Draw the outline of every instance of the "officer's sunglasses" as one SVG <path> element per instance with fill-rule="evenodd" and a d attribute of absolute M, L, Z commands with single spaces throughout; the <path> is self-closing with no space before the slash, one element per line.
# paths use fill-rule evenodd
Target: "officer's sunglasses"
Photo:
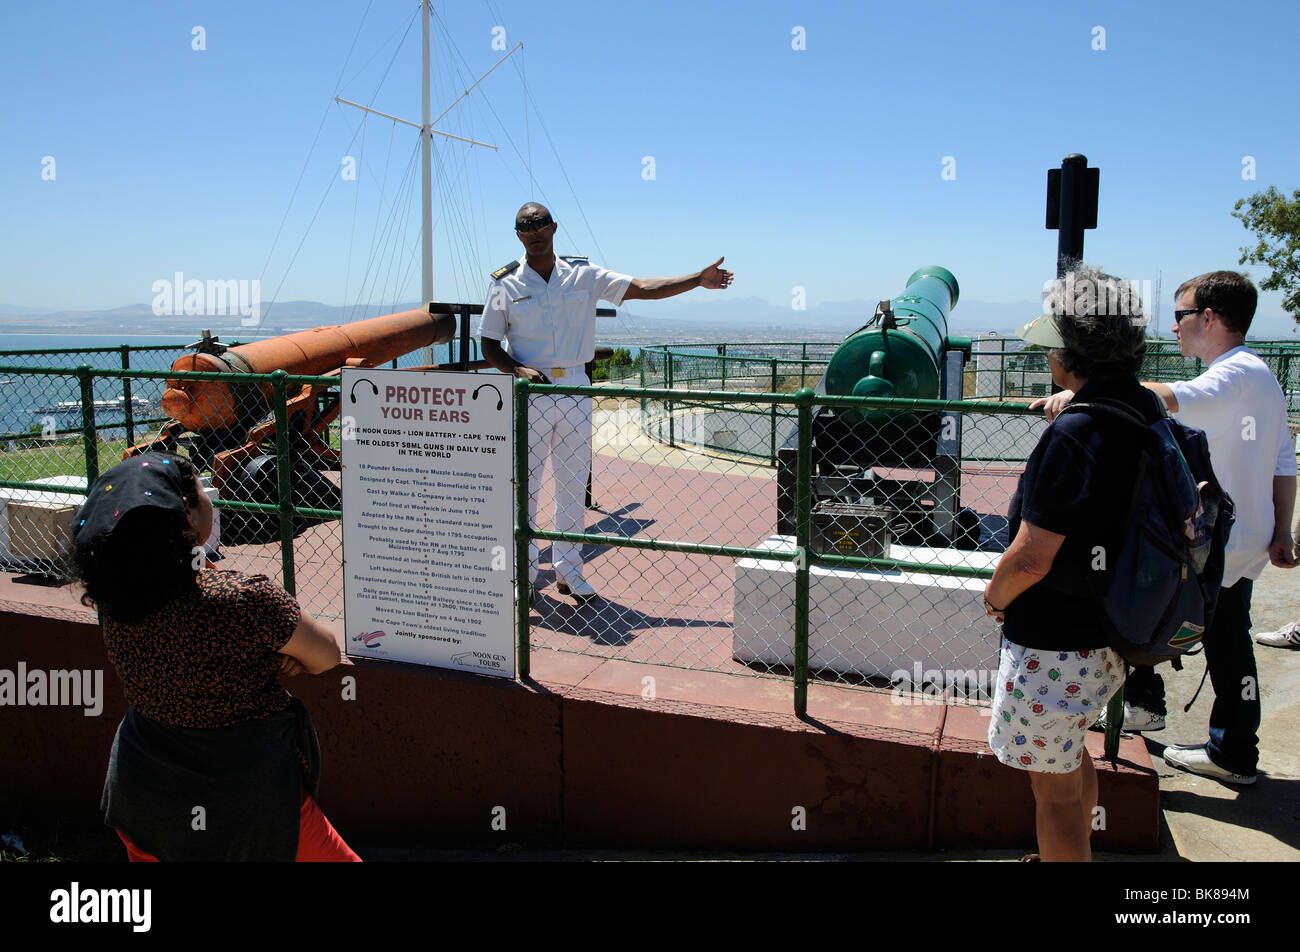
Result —
<path fill-rule="evenodd" d="M 1174 323 L 1181 323 L 1184 318 L 1190 315 L 1198 314 L 1207 308 L 1190 308 L 1192 309 L 1175 310 L 1174 315 Z"/>
<path fill-rule="evenodd" d="M 516 223 L 516 231 L 519 233 L 528 233 L 539 230 L 549 226 L 554 222 L 549 218 L 527 220 Z"/>

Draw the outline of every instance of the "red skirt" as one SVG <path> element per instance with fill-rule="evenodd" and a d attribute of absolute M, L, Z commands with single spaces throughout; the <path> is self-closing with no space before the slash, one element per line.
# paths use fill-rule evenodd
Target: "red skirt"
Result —
<path fill-rule="evenodd" d="M 350 849 L 332 826 L 308 792 L 304 789 L 300 813 L 299 842 L 295 862 L 362 862 L 355 852 Z M 157 858 L 137 848 L 121 831 L 117 831 L 119 837 L 125 845 L 130 862 L 158 862 Z"/>

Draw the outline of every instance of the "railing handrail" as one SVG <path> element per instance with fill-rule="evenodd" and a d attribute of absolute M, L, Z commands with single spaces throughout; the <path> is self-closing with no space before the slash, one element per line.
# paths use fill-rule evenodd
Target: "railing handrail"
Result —
<path fill-rule="evenodd" d="M 170 351 L 184 351 L 188 345 L 182 344 L 166 344 L 138 345 L 124 344 L 120 345 L 56 348 L 0 349 L 0 358 L 15 356 L 31 356 L 69 354 L 117 354 L 127 347 L 131 352 Z M 228 346 L 237 346 L 238 342 L 233 342 Z"/>
<path fill-rule="evenodd" d="M 270 373 L 240 373 L 204 371 L 147 370 L 141 369 L 100 368 L 83 365 L 74 368 L 38 367 L 31 368 L 18 366 L 0 365 L 0 374 L 12 375 L 75 376 L 82 370 L 90 370 L 93 376 L 109 379 L 146 379 L 243 382 L 270 383 L 282 379 L 288 384 L 325 385 L 341 383 L 338 375 L 294 375 L 281 370 Z M 387 369 L 375 367 L 366 369 L 382 370 Z"/>

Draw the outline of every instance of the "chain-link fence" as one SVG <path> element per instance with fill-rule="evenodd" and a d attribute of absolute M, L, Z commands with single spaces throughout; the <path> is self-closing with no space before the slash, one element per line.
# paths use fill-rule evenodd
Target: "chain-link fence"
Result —
<path fill-rule="evenodd" d="M 161 410 L 162 381 L 76 373 L 77 366 L 99 370 L 166 369 L 182 349 L 167 345 L 133 346 L 128 344 L 110 348 L 73 348 L 0 351 L 0 424 L 0 566 L 43 573 L 54 571 L 65 537 L 64 532 L 85 491 L 86 470 L 113 465 L 138 435 L 167 421 Z M 66 369 L 58 373 L 30 372 L 59 366 Z"/>
<path fill-rule="evenodd" d="M 779 442 L 796 418 L 792 404 L 761 405 L 737 400 L 725 403 L 692 399 L 691 392 L 703 390 L 773 393 L 793 393 L 802 388 L 817 385 L 836 346 L 832 343 L 806 342 L 663 346 L 643 348 L 637 362 L 641 387 L 672 390 L 674 395 L 661 399 L 640 397 L 641 426 L 646 435 L 657 442 L 745 458 L 760 459 L 775 467 Z M 676 391 L 687 391 L 679 400 Z"/>
<path fill-rule="evenodd" d="M 1034 372 L 1027 353 L 977 350 L 964 371 L 962 401 L 904 401 L 820 396 L 808 389 L 820 379 L 831 345 L 809 344 L 755 352 L 746 345 L 645 349 L 633 359 L 636 386 L 523 386 L 517 390 L 517 504 L 537 506 L 532 531 L 520 532 L 524 567 L 530 534 L 539 545 L 536 578 L 520 573 L 521 671 L 527 673 L 529 647 L 669 666 L 794 680 L 797 707 L 811 678 L 843 685 L 986 698 L 996 664 L 999 632 L 981 609 L 980 593 L 1006 540 L 1006 514 L 1021 468 L 1046 423 L 1024 396 L 976 394 L 978 374 L 991 370 L 1021 391 Z M 177 348 L 116 348 L 111 350 L 0 354 L 0 568 L 13 572 L 55 572 L 67 528 L 91 480 L 128 454 L 155 447 L 186 453 L 197 463 L 218 512 L 219 565 L 280 579 L 314 615 L 334 619 L 342 615 L 338 378 L 170 371 Z M 1254 345 L 1282 381 L 1293 411 L 1299 406 L 1300 347 Z M 1193 376 L 1196 363 L 1157 352 L 1143 373 Z M 537 422 L 549 412 L 553 425 L 544 452 Z M 559 453 L 556 433 L 579 439 Z M 592 585 L 596 597 L 577 599 L 582 583 Z"/>
<path fill-rule="evenodd" d="M 781 437 L 795 421 L 792 406 L 702 401 L 694 398 L 694 391 L 714 390 L 792 393 L 804 386 L 815 387 L 837 345 L 811 342 L 776 344 L 665 345 L 643 348 L 633 364 L 642 387 L 669 389 L 673 394 L 660 398 L 640 397 L 642 429 L 654 441 L 732 456 L 761 459 L 775 468 Z M 978 401 L 1026 403 L 1051 394 L 1051 377 L 1045 351 L 1017 339 L 990 335 L 972 339 L 972 356 L 962 371 L 962 399 Z M 1250 341 L 1249 346 L 1266 362 L 1286 393 L 1293 428 L 1300 427 L 1300 343 Z M 1151 340 L 1139 375 L 1142 380 L 1164 382 L 1189 379 L 1204 371 L 1200 359 L 1182 357 L 1176 340 Z M 628 372 L 623 380 L 611 375 L 611 382 L 630 382 Z M 992 461 L 998 457 L 987 451 L 982 458 Z"/>
<path fill-rule="evenodd" d="M 1009 400 L 1032 399 L 1049 395 L 1051 380 L 1045 350 L 1027 345 L 1019 339 L 988 335 L 972 339 L 972 358 L 964 369 L 963 397 L 974 399 Z M 1246 343 L 1269 367 L 1287 395 L 1289 411 L 1293 418 L 1300 416 L 1300 342 L 1251 340 Z M 1150 340 L 1139 376 L 1141 380 L 1165 382 L 1190 379 L 1200 374 L 1205 368 L 1201 360 L 1182 356 L 1177 340 Z"/>
<path fill-rule="evenodd" d="M 0 353 L 0 396 L 5 430 L 0 435 L 0 570 L 58 577 L 71 521 L 90 483 L 126 456 L 151 449 L 187 455 L 196 465 L 217 513 L 208 555 L 221 567 L 268 575 L 298 594 L 306 610 L 323 617 L 341 617 L 337 414 L 339 405 L 338 377 L 178 372 L 164 368 L 182 353 L 180 348 L 149 348 L 149 360 L 156 369 L 120 366 L 116 352 Z M 74 368 L 49 365 L 58 358 L 82 361 Z"/>
<path fill-rule="evenodd" d="M 217 516 L 208 554 L 222 567 L 272 576 L 299 595 L 304 607 L 323 618 L 341 618 L 340 533 L 338 380 L 334 377 L 178 373 L 169 369 L 189 348 L 166 345 L 0 351 L 0 570 L 56 577 L 69 523 L 94 478 L 130 454 L 156 448 L 181 453 L 196 461 Z M 423 363 L 426 352 L 419 350 L 390 361 L 394 368 Z M 458 358 L 459 341 L 450 341 L 444 350 L 449 361 Z M 473 340 L 469 358 L 478 359 L 478 342 Z"/>
<path fill-rule="evenodd" d="M 550 412 L 544 401 L 566 402 L 580 430 L 583 397 L 593 398 L 592 505 L 584 533 L 556 531 L 564 504 L 559 485 L 573 482 L 582 455 L 552 453 L 549 472 L 532 459 L 525 490 L 538 499 L 535 535 L 544 542 L 530 616 L 532 644 L 540 647 L 644 663 L 745 675 L 793 677 L 800 692 L 811 678 L 847 685 L 908 690 L 942 682 L 972 700 L 989 697 L 998 649 L 998 629 L 982 610 L 981 590 L 1007 540 L 1005 518 L 1021 465 L 1046 424 L 1040 412 L 1015 405 L 825 397 L 804 389 L 796 394 L 691 391 L 699 420 L 753 409 L 766 422 L 773 407 L 781 421 L 775 467 L 700 450 L 716 443 L 716 430 L 677 426 L 675 447 L 648 436 L 639 407 L 674 402 L 677 394 L 663 389 L 536 387 L 531 403 L 519 397 L 517 426 L 537 436 L 537 415 Z M 582 602 L 562 594 L 578 572 L 598 595 Z"/>

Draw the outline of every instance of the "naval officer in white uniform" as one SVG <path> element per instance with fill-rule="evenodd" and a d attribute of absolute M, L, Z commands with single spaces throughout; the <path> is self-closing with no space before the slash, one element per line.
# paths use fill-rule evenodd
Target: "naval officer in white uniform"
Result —
<path fill-rule="evenodd" d="M 523 257 L 494 272 L 484 309 L 481 335 L 484 358 L 497 370 L 538 383 L 588 385 L 584 365 L 594 358 L 596 302 L 603 299 L 617 306 L 626 300 L 667 298 L 698 287 L 720 289 L 730 286 L 734 274 L 720 268 L 723 258 L 698 272 L 673 278 L 639 279 L 591 265 L 584 257 L 556 257 L 552 243 L 558 226 L 545 206 L 528 202 L 516 214 L 515 231 L 526 252 Z M 537 488 L 549 455 L 555 486 L 555 532 L 584 532 L 585 489 L 591 462 L 591 399 L 571 396 L 533 396 L 529 408 L 530 524 L 536 525 Z M 591 598 L 596 592 L 582 575 L 581 546 L 558 541 L 551 547 L 559 592 L 579 598 Z M 538 547 L 535 540 L 530 547 L 530 581 L 536 582 Z"/>

